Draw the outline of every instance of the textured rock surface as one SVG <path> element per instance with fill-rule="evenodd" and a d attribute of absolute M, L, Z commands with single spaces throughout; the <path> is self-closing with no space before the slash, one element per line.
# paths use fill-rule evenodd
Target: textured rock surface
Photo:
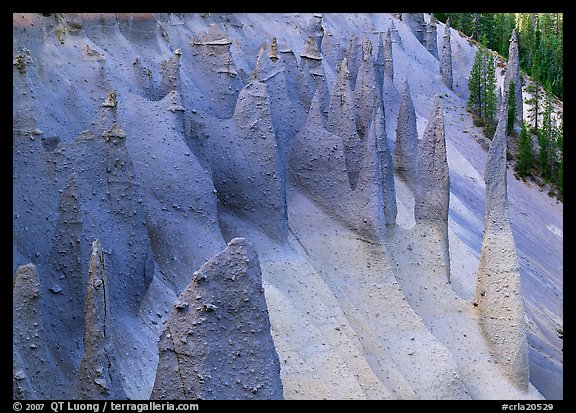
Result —
<path fill-rule="evenodd" d="M 484 235 L 479 265 L 475 299 L 482 321 L 481 326 L 489 341 L 495 357 L 499 365 L 519 388 L 527 391 L 529 383 L 528 348 L 526 338 L 525 312 L 521 292 L 521 283 L 518 258 L 509 216 L 507 195 L 506 134 L 507 113 L 504 109 L 500 115 L 498 125 L 489 150 L 484 176 L 486 187 L 486 201 L 484 221 Z"/>
<path fill-rule="evenodd" d="M 13 398 L 18 399 L 33 399 L 50 398 L 57 386 L 62 384 L 61 380 L 55 378 L 54 361 L 47 350 L 45 333 L 41 313 L 41 307 L 39 303 L 41 292 L 41 286 L 39 281 L 36 267 L 32 264 L 27 264 L 19 267 L 16 272 L 13 287 Z"/>
<path fill-rule="evenodd" d="M 85 317 L 86 302 L 102 302 L 102 290 L 89 289 L 91 243 L 98 238 L 106 266 L 106 343 L 102 348 L 109 360 L 108 373 L 84 369 L 86 391 L 101 396 L 104 384 L 116 398 L 149 399 L 158 373 L 158 340 L 171 311 L 182 315 L 187 304 L 177 299 L 190 284 L 193 272 L 226 248 L 226 243 L 238 236 L 250 241 L 257 251 L 285 398 L 423 399 L 450 398 L 536 399 L 541 397 L 562 398 L 562 204 L 518 180 L 508 179 L 510 224 L 517 250 L 525 304 L 530 376 L 528 387 L 520 385 L 511 365 L 500 369 L 501 343 L 491 344 L 482 328 L 483 316 L 473 305 L 481 244 L 485 186 L 481 177 L 487 155 L 473 135 L 479 133 L 465 109 L 465 83 L 476 48 L 455 30 L 451 34 L 454 92 L 448 90 L 438 76 L 438 61 L 429 50 L 427 37 L 420 44 L 406 23 L 389 14 L 350 13 L 315 15 L 308 13 L 168 13 L 66 14 L 14 13 L 13 18 L 13 275 L 30 262 L 36 267 L 39 296 L 34 300 L 22 300 L 22 275 L 15 277 L 13 397 L 69 399 L 85 397 L 78 386 L 78 365 L 97 364 L 97 352 L 84 353 L 84 341 L 103 337 L 92 335 L 103 307 L 90 305 L 94 317 Z M 435 94 L 442 94 L 446 160 L 450 167 L 449 219 L 414 219 L 415 194 L 391 167 L 402 96 L 398 93 L 404 76 L 409 82 L 417 129 L 422 136 Z M 364 52 L 367 41 L 380 45 L 374 68 L 377 93 L 382 91 L 383 110 L 374 110 L 361 98 Z M 444 276 L 448 253 L 453 261 L 450 285 Z M 515 331 L 514 319 L 498 324 L 500 331 Z M 243 390 L 250 397 L 262 396 L 257 387 Z M 363 119 L 364 137 L 358 136 L 356 119 Z M 344 68 L 356 64 L 354 83 Z M 205 358 L 206 371 L 222 361 Z M 178 390 L 176 374 L 165 381 Z M 225 294 L 242 297 L 242 291 L 229 291 Z M 219 311 L 207 305 L 207 316 Z M 338 68 L 349 51 L 351 58 Z M 233 374 L 222 367 L 218 374 Z"/>
<path fill-rule="evenodd" d="M 117 375 L 117 366 L 113 352 L 111 335 L 113 335 L 110 320 L 111 316 L 109 299 L 107 295 L 107 284 L 105 256 L 99 241 L 95 240 L 92 244 L 89 263 L 88 284 L 86 291 L 84 342 L 84 352 L 77 372 L 78 382 L 78 394 L 81 398 L 98 400 L 111 398 L 116 399 L 125 399 L 126 395 L 122 388 L 121 381 Z"/>
<path fill-rule="evenodd" d="M 424 39 L 424 43 L 427 49 L 434 57 L 438 58 L 437 34 L 437 27 L 435 17 L 431 14 L 430 20 L 426 25 L 425 35 Z"/>
<path fill-rule="evenodd" d="M 514 98 L 516 106 L 515 118 L 514 123 L 515 128 L 522 128 L 523 112 L 522 83 L 520 71 L 520 66 L 518 46 L 518 41 L 515 29 L 514 28 L 509 42 L 508 61 L 503 87 L 504 87 L 504 93 L 508 94 L 509 90 L 510 82 L 513 81 L 515 86 L 515 94 Z"/>
<path fill-rule="evenodd" d="M 368 131 L 370 124 L 381 104 L 381 98 L 380 91 L 377 84 L 374 63 L 372 53 L 372 45 L 368 38 L 365 43 L 364 56 L 361 64 L 359 68 L 353 97 L 354 101 L 356 128 L 358 134 L 362 140 Z"/>
<path fill-rule="evenodd" d="M 416 191 L 418 180 L 418 135 L 416 121 L 416 116 L 409 86 L 408 80 L 404 79 L 404 89 L 402 95 L 402 102 L 400 107 L 396 129 L 396 140 L 394 156 L 394 168 L 400 177 L 405 181 L 412 191 Z"/>
<path fill-rule="evenodd" d="M 453 88 L 453 79 L 452 56 L 451 41 L 450 32 L 450 28 L 449 21 L 447 21 L 444 32 L 443 37 L 442 50 L 440 56 L 440 74 L 443 81 L 449 88 Z"/>
<path fill-rule="evenodd" d="M 450 181 L 447 158 L 443 115 L 439 97 L 435 96 L 434 105 L 422 138 L 419 145 L 418 170 L 418 184 L 415 196 L 414 215 L 417 223 L 426 222 L 435 226 L 441 234 L 440 241 L 443 246 L 442 269 L 448 282 L 450 281 L 450 262 L 448 238 L 448 218 L 450 195 Z"/>
<path fill-rule="evenodd" d="M 425 36 L 425 30 L 426 24 L 424 20 L 424 16 L 423 13 L 402 13 L 402 20 L 411 30 L 414 34 L 417 39 L 420 43 L 424 44 Z"/>
<path fill-rule="evenodd" d="M 279 361 L 270 332 L 270 325 L 258 257 L 255 248 L 240 237 L 230 241 L 227 248 L 204 264 L 199 270 L 194 272 L 192 282 L 176 300 L 165 324 L 158 345 L 160 355 L 155 384 L 151 395 L 152 399 L 282 399 L 283 395 Z"/>

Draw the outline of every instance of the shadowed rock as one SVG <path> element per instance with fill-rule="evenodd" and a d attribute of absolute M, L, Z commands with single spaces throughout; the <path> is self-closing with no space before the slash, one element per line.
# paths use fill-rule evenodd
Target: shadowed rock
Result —
<path fill-rule="evenodd" d="M 323 16 L 320 14 L 313 14 L 307 27 L 305 32 L 309 33 L 312 37 L 317 46 L 318 50 L 322 50 L 321 46 L 324 35 L 324 30 L 322 26 L 322 22 Z"/>
<path fill-rule="evenodd" d="M 405 77 L 404 82 L 404 88 L 398 118 L 396 129 L 396 141 L 394 155 L 394 168 L 400 178 L 404 180 L 410 189 L 415 193 L 418 181 L 418 136 L 415 111 L 412 100 L 408 81 Z"/>
<path fill-rule="evenodd" d="M 394 74 L 393 60 L 392 43 L 392 38 L 390 28 L 386 34 L 383 52 L 385 65 L 384 74 L 393 80 Z"/>
<path fill-rule="evenodd" d="M 235 105 L 242 83 L 239 77 L 231 56 L 230 49 L 232 41 L 218 25 L 210 24 L 206 33 L 202 32 L 191 40 L 191 53 L 194 64 L 189 68 L 194 76 L 205 80 L 197 84 L 205 98 L 199 103 L 205 106 L 208 111 L 218 118 L 230 118 L 234 111 Z"/>
<path fill-rule="evenodd" d="M 265 48 L 261 48 L 258 55 L 255 69 L 252 78 L 265 84 L 270 103 L 270 113 L 280 154 L 280 165 L 286 167 L 287 152 L 291 140 L 299 128 L 300 122 L 298 122 L 297 107 L 302 107 L 291 103 L 287 88 L 287 81 L 283 65 L 278 62 L 273 60 L 266 56 Z"/>
<path fill-rule="evenodd" d="M 370 133 L 376 135 L 373 137 L 376 141 L 376 150 L 379 156 L 380 165 L 381 171 L 380 176 L 383 195 L 383 205 L 385 221 L 387 226 L 392 226 L 396 224 L 397 209 L 394 178 L 392 155 L 388 145 L 388 140 L 386 134 L 385 120 L 382 108 L 379 106 L 374 120 L 371 126 Z"/>
<path fill-rule="evenodd" d="M 47 399 L 57 391 L 61 394 L 68 393 L 57 390 L 59 383 L 57 383 L 54 376 L 55 372 L 52 368 L 53 360 L 46 347 L 46 338 L 41 316 L 40 296 L 41 294 L 36 265 L 28 264 L 18 267 L 13 284 L 13 311 L 12 315 L 13 323 L 13 397 L 20 400 L 27 399 Z"/>
<path fill-rule="evenodd" d="M 356 131 L 355 113 L 350 82 L 350 76 L 347 64 L 347 59 L 344 58 L 339 68 L 337 80 L 332 91 L 330 102 L 330 107 L 326 124 L 326 129 L 341 138 L 344 146 L 345 162 L 349 180 L 350 187 L 354 189 L 357 183 L 361 165 L 362 153 L 362 142 Z"/>
<path fill-rule="evenodd" d="M 372 55 L 372 46 L 370 40 L 366 38 L 363 60 L 358 72 L 354 89 L 354 101 L 356 130 L 361 139 L 364 138 L 376 112 L 380 105 L 381 99 L 380 93 L 377 86 L 375 70 Z"/>
<path fill-rule="evenodd" d="M 316 43 L 310 35 L 305 43 L 301 58 L 299 75 L 297 79 L 297 86 L 299 93 L 299 101 L 305 110 L 309 108 L 314 95 L 317 89 L 321 91 L 321 106 L 324 113 L 328 111 L 328 102 L 329 96 L 327 83 L 324 68 L 322 62 L 322 57 Z"/>
<path fill-rule="evenodd" d="M 77 389 L 79 397 L 89 399 L 125 399 L 126 395 L 122 388 L 121 382 L 114 372 L 115 364 L 112 354 L 112 340 L 111 336 L 109 299 L 107 295 L 107 285 L 104 253 L 97 239 L 92 244 L 89 263 L 88 284 L 86 291 L 84 343 L 84 353 L 77 372 Z"/>
<path fill-rule="evenodd" d="M 438 59 L 437 35 L 437 30 L 436 19 L 432 13 L 430 17 L 430 22 L 426 26 L 424 42 L 427 49 L 432 55 Z"/>
<path fill-rule="evenodd" d="M 361 40 L 359 35 L 357 36 L 353 33 L 352 33 L 349 40 L 349 43 L 346 55 L 350 77 L 351 86 L 354 86 L 356 83 L 356 79 L 361 62 L 363 57 L 363 53 Z"/>
<path fill-rule="evenodd" d="M 394 22 L 395 21 L 391 21 L 390 30 L 389 28 L 391 35 L 391 39 L 392 43 L 394 43 L 402 49 L 403 49 L 403 44 L 399 33 Z"/>
<path fill-rule="evenodd" d="M 424 30 L 425 24 L 424 17 L 423 13 L 402 13 L 402 21 L 408 26 L 420 43 L 424 44 Z"/>
<path fill-rule="evenodd" d="M 498 125 L 488 153 L 488 157 L 484 173 L 486 189 L 486 200 L 484 220 L 484 235 L 481 251 L 475 300 L 482 321 L 481 326 L 490 344 L 497 362 L 514 384 L 524 391 L 528 391 L 529 381 L 528 350 L 526 336 L 525 315 L 521 293 L 521 282 L 518 259 L 508 211 L 507 190 L 506 149 L 507 145 L 506 130 L 507 117 L 505 109 L 500 112 Z"/>
<path fill-rule="evenodd" d="M 518 43 L 516 32 L 514 28 L 509 43 L 509 55 L 506 72 L 504 80 L 504 88 L 503 93 L 508 94 L 511 80 L 514 82 L 515 90 L 515 94 L 514 98 L 516 106 L 515 111 L 516 109 L 515 116 L 514 127 L 521 128 L 522 124 L 523 116 L 522 80 L 521 78 L 519 58 Z"/>
<path fill-rule="evenodd" d="M 389 30 L 386 35 L 384 45 L 383 54 L 385 63 L 384 70 L 384 74 L 382 88 L 382 102 L 384 109 L 385 117 L 388 121 L 386 123 L 387 136 L 396 136 L 396 125 L 399 113 L 400 103 L 402 98 L 396 87 L 393 77 L 394 77 L 394 66 L 392 48 L 393 41 Z"/>
<path fill-rule="evenodd" d="M 384 46 L 382 34 L 380 31 L 378 34 L 378 50 L 376 59 L 374 64 L 375 68 L 376 80 L 378 91 L 382 92 L 385 67 L 385 63 Z M 388 36 L 389 31 L 388 29 L 387 34 Z"/>
<path fill-rule="evenodd" d="M 418 184 L 415 196 L 414 215 L 417 223 L 425 222 L 435 227 L 440 233 L 440 242 L 445 245 L 443 261 L 447 281 L 450 282 L 450 275 L 448 235 L 448 219 L 450 192 L 449 170 L 447 160 L 443 115 L 438 95 L 434 98 L 434 105 L 425 130 L 419 146 L 418 171 Z"/>
<path fill-rule="evenodd" d="M 321 48 L 322 55 L 329 67 L 334 68 L 341 62 L 345 54 L 345 50 L 340 42 L 339 37 L 333 33 L 328 30 L 324 35 L 322 39 Z"/>
<path fill-rule="evenodd" d="M 254 247 L 242 238 L 235 238 L 228 243 L 227 249 L 212 258 L 193 274 L 193 281 L 175 301 L 158 343 L 159 361 L 151 399 L 283 399 L 279 360 L 270 331 L 270 322 L 264 293 L 258 256 Z"/>
<path fill-rule="evenodd" d="M 453 84 L 452 56 L 451 48 L 450 31 L 450 26 L 449 21 L 447 21 L 445 27 L 443 38 L 442 50 L 440 58 L 440 71 L 441 77 L 444 83 L 452 90 Z"/>
<path fill-rule="evenodd" d="M 373 126 L 364 142 L 359 140 L 359 168 L 357 185 L 351 189 L 346 163 L 345 146 L 343 138 L 324 129 L 319 108 L 319 95 L 315 94 L 306 124 L 294 139 L 289 158 L 289 174 L 293 182 L 321 207 L 327 213 L 334 216 L 369 242 L 381 244 L 385 234 L 384 199 L 381 160 L 385 155 L 385 147 L 377 141 L 384 138 L 380 134 L 381 126 Z"/>

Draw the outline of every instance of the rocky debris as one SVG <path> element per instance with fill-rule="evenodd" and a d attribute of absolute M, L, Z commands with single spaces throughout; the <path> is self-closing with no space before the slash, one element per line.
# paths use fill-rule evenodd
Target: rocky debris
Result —
<path fill-rule="evenodd" d="M 361 139 L 364 139 L 376 112 L 380 106 L 381 102 L 380 92 L 377 86 L 375 69 L 372 54 L 372 46 L 370 40 L 367 38 L 365 43 L 364 56 L 357 76 L 353 94 L 356 128 L 358 135 Z"/>
<path fill-rule="evenodd" d="M 435 226 L 441 235 L 441 243 L 445 245 L 443 261 L 445 273 L 448 283 L 450 279 L 449 251 L 448 236 L 448 218 L 450 194 L 450 183 L 446 149 L 443 114 L 439 96 L 436 95 L 431 113 L 423 136 L 419 144 L 418 171 L 418 183 L 415 195 L 414 216 L 418 224 L 424 222 Z"/>
<path fill-rule="evenodd" d="M 13 310 L 12 314 L 13 324 L 13 398 L 21 400 L 32 399 L 46 399 L 50 397 L 58 384 L 54 375 L 55 371 L 49 367 L 54 363 L 46 347 L 46 335 L 42 321 L 40 300 L 41 292 L 41 287 L 38 277 L 36 266 L 30 263 L 19 267 L 16 272 L 13 284 Z"/>
<path fill-rule="evenodd" d="M 270 331 L 269 317 L 264 293 L 258 256 L 254 247 L 242 238 L 233 238 L 226 249 L 212 258 L 193 274 L 193 281 L 180 295 L 165 324 L 158 344 L 159 361 L 151 399 L 283 399 L 283 391 L 279 360 Z M 183 302 L 190 303 L 188 307 L 177 306 Z"/>
<path fill-rule="evenodd" d="M 521 128 L 523 119 L 523 108 L 522 85 L 522 81 L 520 71 L 519 55 L 518 46 L 518 41 L 515 29 L 514 28 L 509 43 L 508 62 L 503 84 L 504 88 L 503 93 L 507 95 L 509 92 L 510 82 L 513 81 L 515 86 L 515 94 L 514 98 L 516 107 L 514 126 L 516 128 Z"/>
<path fill-rule="evenodd" d="M 425 34 L 424 29 L 426 26 L 423 13 L 402 13 L 402 20 L 410 29 L 414 34 L 418 41 L 422 44 L 424 44 L 424 36 Z"/>
<path fill-rule="evenodd" d="M 207 31 L 198 34 L 191 40 L 191 59 L 194 63 L 189 69 L 195 77 L 202 78 L 206 81 L 197 83 L 206 98 L 200 103 L 207 105 L 206 109 L 217 118 L 222 119 L 230 118 L 233 114 L 237 98 L 240 90 L 243 86 L 233 61 L 230 49 L 232 41 L 218 25 L 210 24 Z"/>
<path fill-rule="evenodd" d="M 97 400 L 106 399 L 127 399 L 120 380 L 115 374 L 115 365 L 112 353 L 112 333 L 110 323 L 110 305 L 106 290 L 107 286 L 106 271 L 104 253 L 100 246 L 99 240 L 95 240 L 92 244 L 89 263 L 88 284 L 86 291 L 84 340 L 84 352 L 77 373 L 77 393 L 80 398 Z"/>
<path fill-rule="evenodd" d="M 432 13 L 430 16 L 430 22 L 426 24 L 426 27 L 424 39 L 424 44 L 427 49 L 434 57 L 438 59 L 437 34 L 437 30 L 436 19 Z"/>
<path fill-rule="evenodd" d="M 443 81 L 451 90 L 453 86 L 452 54 L 451 49 L 450 30 L 450 26 L 449 21 L 447 21 L 445 27 L 443 38 L 442 50 L 440 57 L 440 74 Z"/>
<path fill-rule="evenodd" d="M 402 97 L 395 86 L 394 78 L 393 45 L 392 47 L 393 42 L 390 29 L 388 30 L 385 37 L 383 53 L 385 63 L 382 87 L 382 104 L 383 104 L 386 122 L 387 136 L 396 136 L 396 125 L 399 113 Z"/>
<path fill-rule="evenodd" d="M 408 80 L 404 78 L 404 87 L 396 129 L 396 141 L 394 155 L 394 168 L 400 178 L 404 180 L 410 189 L 415 193 L 418 182 L 418 136 L 415 111 L 411 96 Z"/>
<path fill-rule="evenodd" d="M 481 327 L 493 351 L 494 356 L 498 364 L 506 373 L 512 382 L 523 391 L 527 391 L 529 386 L 528 346 L 526 336 L 525 314 L 521 292 L 521 281 L 518 258 L 510 221 L 507 198 L 507 171 L 506 163 L 507 139 L 506 135 L 507 113 L 505 107 L 500 113 L 497 129 L 491 143 L 484 174 L 486 189 L 486 200 L 484 220 L 484 231 L 474 303 L 481 317 Z"/>
<path fill-rule="evenodd" d="M 326 127 L 327 131 L 338 136 L 342 139 L 345 157 L 346 170 L 348 175 L 350 189 L 356 188 L 360 171 L 363 145 L 356 129 L 355 112 L 352 92 L 350 86 L 350 73 L 348 69 L 348 63 L 346 58 L 344 58 L 339 68 L 338 77 L 333 88 L 330 101 L 330 107 L 326 123 Z"/>

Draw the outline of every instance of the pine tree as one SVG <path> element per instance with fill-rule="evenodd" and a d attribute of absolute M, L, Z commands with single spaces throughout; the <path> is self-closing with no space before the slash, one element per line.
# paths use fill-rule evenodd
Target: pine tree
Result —
<path fill-rule="evenodd" d="M 493 55 L 490 52 L 487 64 L 486 72 L 485 95 L 486 104 L 485 105 L 485 118 L 492 123 L 494 123 L 497 111 L 496 83 L 495 68 L 495 64 Z"/>
<path fill-rule="evenodd" d="M 523 122 L 519 143 L 519 151 L 518 160 L 516 164 L 516 172 L 521 176 L 530 175 L 530 171 L 534 160 L 534 150 L 531 137 L 529 135 L 526 129 L 526 124 Z"/>
<path fill-rule="evenodd" d="M 474 61 L 469 77 L 468 87 L 470 92 L 470 96 L 467 104 L 468 110 L 477 115 L 481 117 L 482 99 L 482 88 L 481 79 L 482 75 L 483 53 L 482 47 L 480 47 L 477 52 L 475 56 Z"/>
<path fill-rule="evenodd" d="M 510 135 L 512 132 L 514 124 L 516 108 L 516 103 L 514 98 L 515 94 L 515 87 L 514 82 L 515 81 L 511 80 L 509 86 L 508 96 L 507 103 L 508 101 L 507 114 L 507 135 Z"/>

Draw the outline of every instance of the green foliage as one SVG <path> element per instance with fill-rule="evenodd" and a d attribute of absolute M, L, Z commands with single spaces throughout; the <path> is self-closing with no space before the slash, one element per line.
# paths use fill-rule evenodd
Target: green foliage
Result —
<path fill-rule="evenodd" d="M 453 28 L 458 30 L 478 41 L 486 38 L 486 46 L 507 58 L 510 38 L 513 29 L 516 28 L 519 44 L 520 65 L 522 70 L 543 85 L 549 85 L 552 93 L 559 98 L 563 99 L 563 13 L 436 13 L 435 16 L 444 23 L 449 18 Z"/>
<path fill-rule="evenodd" d="M 527 124 L 523 123 L 519 143 L 519 153 L 518 158 L 515 169 L 519 176 L 523 176 L 530 175 L 530 171 L 534 160 L 534 150 L 531 137 L 529 136 L 527 130 L 526 125 Z"/>
<path fill-rule="evenodd" d="M 515 96 L 515 85 L 513 80 L 511 80 L 509 86 L 507 105 L 507 135 L 511 134 L 513 130 L 515 117 L 516 108 L 516 104 L 514 96 Z"/>
<path fill-rule="evenodd" d="M 470 96 L 467 105 L 467 109 L 475 115 L 474 121 L 474 125 L 484 127 L 484 132 L 485 136 L 491 139 L 495 130 L 495 118 L 497 109 L 496 88 L 495 68 L 494 59 L 492 55 L 484 45 L 488 40 L 484 36 L 483 43 L 479 48 L 476 54 L 473 66 L 470 72 L 468 86 L 470 92 Z"/>

